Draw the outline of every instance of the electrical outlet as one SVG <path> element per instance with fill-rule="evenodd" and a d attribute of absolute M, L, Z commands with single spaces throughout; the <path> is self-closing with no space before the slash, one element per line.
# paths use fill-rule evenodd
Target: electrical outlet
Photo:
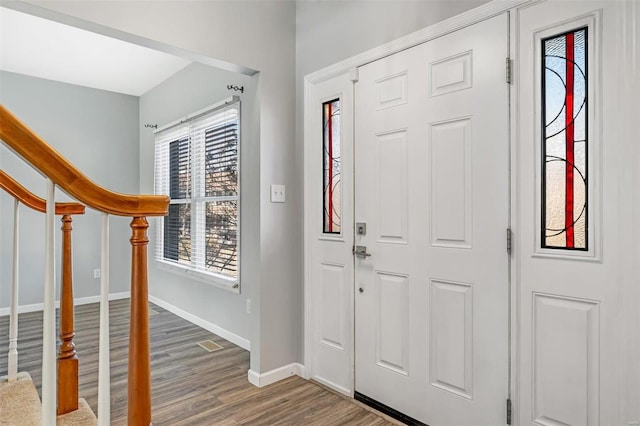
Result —
<path fill-rule="evenodd" d="M 285 201 L 285 185 L 280 185 L 272 184 L 271 187 L 271 202 L 274 203 L 284 203 Z"/>
<path fill-rule="evenodd" d="M 251 301 L 252 300 L 248 299 L 246 301 L 246 310 L 247 314 L 251 314 Z"/>
<path fill-rule="evenodd" d="M 94 279 L 98 279 L 101 278 L 101 269 L 98 268 L 93 270 L 93 277 Z"/>

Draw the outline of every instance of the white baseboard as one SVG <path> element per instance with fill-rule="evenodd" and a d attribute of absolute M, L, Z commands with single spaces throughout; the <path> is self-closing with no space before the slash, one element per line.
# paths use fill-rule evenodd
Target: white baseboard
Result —
<path fill-rule="evenodd" d="M 178 316 L 213 333 L 246 350 L 250 351 L 250 341 L 216 325 L 188 312 L 181 309 L 173 305 L 154 296 L 149 295 L 149 301 Z"/>
<path fill-rule="evenodd" d="M 251 384 L 258 387 L 263 387 L 287 378 L 291 376 L 296 375 L 303 377 L 304 375 L 304 366 L 298 363 L 292 363 L 290 364 L 261 374 L 251 370 L 248 371 L 248 379 Z"/>
<path fill-rule="evenodd" d="M 32 304 L 19 306 L 17 310 L 19 314 L 33 312 L 43 311 L 44 307 L 44 303 L 38 303 Z M 100 295 L 96 296 L 92 296 L 74 299 L 74 305 L 77 306 L 100 302 Z M 115 293 L 109 294 L 109 300 L 115 300 L 126 299 L 130 298 L 130 292 L 123 292 L 119 293 Z M 8 316 L 10 313 L 10 307 L 0 308 L 0 316 Z M 56 301 L 56 309 L 58 309 L 60 305 L 59 301 Z"/>

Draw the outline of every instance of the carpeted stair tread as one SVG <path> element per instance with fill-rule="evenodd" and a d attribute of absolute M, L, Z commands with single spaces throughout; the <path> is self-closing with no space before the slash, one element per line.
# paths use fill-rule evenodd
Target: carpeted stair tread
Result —
<path fill-rule="evenodd" d="M 24 372 L 18 374 L 17 381 L 10 383 L 7 382 L 7 376 L 0 377 L 0 426 L 41 426 L 41 404 L 37 391 L 29 374 Z M 56 423 L 59 426 L 88 426 L 97 425 L 97 420 L 95 415 L 87 403 L 84 399 L 80 399 L 78 410 L 58 417 Z"/>
<path fill-rule="evenodd" d="M 95 415 L 88 404 L 82 397 L 79 401 L 78 410 L 72 412 L 61 416 L 57 416 L 57 426 L 90 426 L 97 425 L 97 419 Z"/>
<path fill-rule="evenodd" d="M 13 425 L 30 426 L 41 426 L 41 403 L 36 389 L 29 374 L 24 372 L 18 374 L 17 380 L 11 383 L 7 383 L 7 376 L 0 377 L 0 425 L 5 426 Z"/>

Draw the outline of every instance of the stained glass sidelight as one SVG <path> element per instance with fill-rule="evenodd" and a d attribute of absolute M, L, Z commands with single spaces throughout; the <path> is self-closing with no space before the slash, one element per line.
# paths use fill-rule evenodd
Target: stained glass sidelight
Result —
<path fill-rule="evenodd" d="M 587 250 L 588 216 L 588 182 L 587 85 L 588 70 L 587 53 L 587 27 L 542 40 L 542 121 L 543 125 L 542 140 L 542 247 L 575 250 Z"/>
<path fill-rule="evenodd" d="M 341 153 L 340 126 L 340 100 L 337 99 L 323 103 L 323 205 L 323 232 L 331 234 L 340 234 L 341 230 L 341 194 L 340 173 L 341 169 L 340 164 Z"/>

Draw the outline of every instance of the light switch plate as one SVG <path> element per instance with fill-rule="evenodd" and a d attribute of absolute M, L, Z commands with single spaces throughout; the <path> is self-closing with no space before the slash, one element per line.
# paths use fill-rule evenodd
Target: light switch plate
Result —
<path fill-rule="evenodd" d="M 271 202 L 274 203 L 284 203 L 285 201 L 285 185 L 278 185 L 272 184 L 271 187 Z"/>

